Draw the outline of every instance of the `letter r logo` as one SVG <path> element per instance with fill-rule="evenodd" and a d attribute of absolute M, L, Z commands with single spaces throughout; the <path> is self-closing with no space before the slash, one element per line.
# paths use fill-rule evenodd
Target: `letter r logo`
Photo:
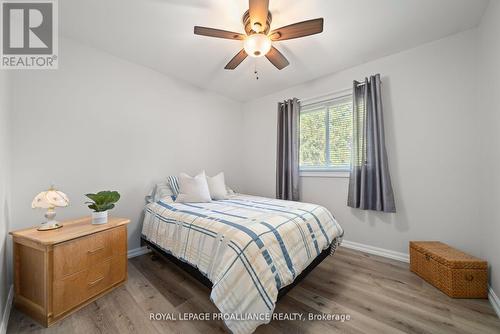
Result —
<path fill-rule="evenodd" d="M 35 2 L 29 3 L 8 2 L 2 4 L 3 20 L 3 39 L 3 54 L 52 54 L 53 44 L 53 16 L 52 3 Z"/>

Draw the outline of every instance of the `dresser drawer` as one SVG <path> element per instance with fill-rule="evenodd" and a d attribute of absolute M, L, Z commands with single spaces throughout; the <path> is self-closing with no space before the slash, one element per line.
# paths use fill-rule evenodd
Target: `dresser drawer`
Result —
<path fill-rule="evenodd" d="M 53 289 L 54 296 L 53 301 L 53 318 L 58 317 L 63 313 L 70 310 L 85 301 L 102 292 L 115 284 L 125 280 L 126 276 L 126 263 L 127 259 L 125 255 L 121 255 L 106 260 L 89 268 L 54 282 Z"/>
<path fill-rule="evenodd" d="M 54 246 L 54 279 L 58 280 L 88 268 L 93 264 L 98 263 L 117 255 L 122 255 L 126 253 L 126 228 L 121 226 L 116 228 L 97 233 L 81 238 L 65 242 Z"/>

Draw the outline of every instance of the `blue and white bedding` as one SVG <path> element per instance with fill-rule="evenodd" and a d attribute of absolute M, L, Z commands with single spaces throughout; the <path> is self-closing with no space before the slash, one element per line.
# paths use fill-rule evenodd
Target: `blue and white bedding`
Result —
<path fill-rule="evenodd" d="M 167 199 L 146 205 L 142 234 L 147 239 L 174 256 L 194 266 L 210 279 L 213 284 L 211 299 L 221 312 L 233 315 L 224 319 L 227 326 L 235 334 L 251 333 L 261 324 L 269 322 L 275 306 L 279 289 L 289 284 L 325 249 L 334 242 L 334 249 L 340 244 L 343 234 L 343 230 L 328 210 L 318 205 L 237 194 L 226 200 L 215 201 L 208 203 L 175 203 Z"/>

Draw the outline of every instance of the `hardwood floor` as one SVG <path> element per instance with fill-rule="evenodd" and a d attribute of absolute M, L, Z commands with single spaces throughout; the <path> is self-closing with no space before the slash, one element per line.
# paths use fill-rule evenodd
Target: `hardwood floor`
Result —
<path fill-rule="evenodd" d="M 500 321 L 487 300 L 451 299 L 409 271 L 407 264 L 351 250 L 340 248 L 333 257 L 329 257 L 310 273 L 306 279 L 288 293 L 277 305 L 276 312 L 299 312 L 317 314 L 348 314 L 352 319 L 344 322 L 334 321 L 310 321 L 274 320 L 269 324 L 258 327 L 256 333 L 475 333 L 500 333 Z M 209 290 L 169 262 L 162 260 L 152 261 L 148 254 L 129 260 L 129 278 L 127 283 L 46 330 L 14 308 L 9 319 L 8 333 L 174 333 L 227 333 L 222 321 L 149 321 L 150 312 L 172 313 L 197 312 L 218 312 L 209 299 Z"/>

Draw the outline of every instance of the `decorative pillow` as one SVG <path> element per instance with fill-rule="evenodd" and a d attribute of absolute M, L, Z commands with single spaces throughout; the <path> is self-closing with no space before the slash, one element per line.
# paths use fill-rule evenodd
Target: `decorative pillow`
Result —
<path fill-rule="evenodd" d="M 179 193 L 176 198 L 175 202 L 186 203 L 193 203 L 210 202 L 211 198 L 206 176 L 204 171 L 194 177 L 192 177 L 185 173 L 181 173 L 178 178 L 179 189 Z"/>
<path fill-rule="evenodd" d="M 210 193 L 212 200 L 220 200 L 227 199 L 228 192 L 225 183 L 224 173 L 220 171 L 220 173 L 212 177 L 207 176 L 207 181 Z"/>
<path fill-rule="evenodd" d="M 151 203 L 152 202 L 157 202 L 161 200 L 165 201 L 166 202 L 171 202 L 175 199 L 175 195 L 172 192 L 170 187 L 166 182 L 162 182 L 155 185 L 149 196 L 146 197 L 146 200 Z"/>
<path fill-rule="evenodd" d="M 235 191 L 228 186 L 226 185 L 227 194 L 228 196 L 235 195 L 236 193 Z"/>
<path fill-rule="evenodd" d="M 173 194 L 173 195 L 177 196 L 179 193 L 179 184 L 178 177 L 176 176 L 168 176 L 167 179 L 167 181 L 170 187 Z"/>

